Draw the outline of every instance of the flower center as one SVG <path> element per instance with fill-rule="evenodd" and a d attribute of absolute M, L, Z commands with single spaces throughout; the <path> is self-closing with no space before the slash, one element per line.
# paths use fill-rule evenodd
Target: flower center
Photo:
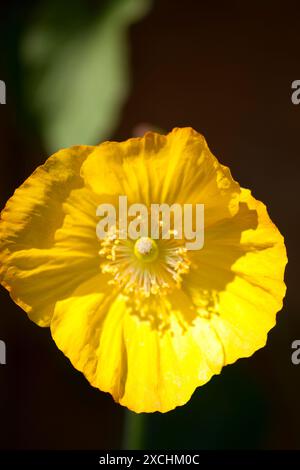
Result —
<path fill-rule="evenodd" d="M 101 247 L 99 254 L 102 259 L 100 264 L 102 272 L 110 274 L 112 277 L 109 282 L 123 288 L 124 293 L 141 299 L 157 294 L 162 295 L 167 293 L 174 289 L 180 287 L 182 282 L 182 276 L 188 272 L 190 268 L 190 262 L 186 248 L 179 241 L 170 239 L 154 240 L 149 237 L 141 237 L 136 241 L 122 238 L 118 229 L 115 225 L 101 242 Z"/>
<path fill-rule="evenodd" d="M 158 247 L 156 242 L 152 239 L 148 237 L 141 237 L 135 242 L 134 249 L 134 253 L 137 258 L 141 261 L 146 262 L 148 263 L 153 261 L 157 258 L 158 254 Z"/>

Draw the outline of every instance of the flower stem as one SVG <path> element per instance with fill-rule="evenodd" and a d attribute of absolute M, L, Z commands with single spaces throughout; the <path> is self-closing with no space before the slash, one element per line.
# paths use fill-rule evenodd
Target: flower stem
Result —
<path fill-rule="evenodd" d="M 125 412 L 125 418 L 123 436 L 122 448 L 125 450 L 141 450 L 144 448 L 145 428 L 145 420 L 146 416 L 145 413 L 137 414 L 127 410 Z"/>

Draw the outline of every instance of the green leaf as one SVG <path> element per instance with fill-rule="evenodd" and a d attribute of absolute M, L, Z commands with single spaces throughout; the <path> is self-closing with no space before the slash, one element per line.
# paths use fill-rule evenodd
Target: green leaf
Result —
<path fill-rule="evenodd" d="M 26 79 L 24 90 L 28 107 L 31 111 L 48 151 L 76 144 L 95 144 L 110 137 L 118 122 L 122 106 L 128 95 L 130 81 L 129 77 L 127 33 L 129 25 L 145 14 L 150 4 L 149 0 L 118 0 L 106 2 L 104 6 L 91 13 L 86 1 L 76 1 L 68 6 L 63 2 L 47 1 L 37 13 L 37 17 L 24 37 L 21 51 Z"/>

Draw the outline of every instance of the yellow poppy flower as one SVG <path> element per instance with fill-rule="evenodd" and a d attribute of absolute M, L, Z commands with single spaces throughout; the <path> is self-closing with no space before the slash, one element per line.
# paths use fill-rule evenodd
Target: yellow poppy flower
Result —
<path fill-rule="evenodd" d="M 229 169 L 220 164 L 210 151 L 204 138 L 191 128 L 176 129 L 166 136 L 150 132 L 141 138 L 134 138 L 124 142 L 106 142 L 96 146 L 77 146 L 57 152 L 33 173 L 11 197 L 1 215 L 0 232 L 1 282 L 16 303 L 40 326 L 50 326 L 52 335 L 57 345 L 93 386 L 111 394 L 114 400 L 136 412 L 165 412 L 188 401 L 196 387 L 204 384 L 225 365 L 252 354 L 265 345 L 268 331 L 273 327 L 285 293 L 284 270 L 287 259 L 283 238 L 270 219 L 265 206 L 232 179 Z M 102 202 L 117 206 L 119 195 L 127 195 L 128 203 L 159 204 L 205 204 L 205 240 L 202 250 L 187 251 L 182 244 L 184 240 L 122 240 L 117 231 L 102 241 L 96 235 L 97 218 L 96 210 Z"/>

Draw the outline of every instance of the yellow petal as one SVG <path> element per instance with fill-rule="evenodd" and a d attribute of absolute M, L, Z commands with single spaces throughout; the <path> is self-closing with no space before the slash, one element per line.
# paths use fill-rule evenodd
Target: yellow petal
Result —
<path fill-rule="evenodd" d="M 207 227 L 221 218 L 230 216 L 237 211 L 238 205 L 239 185 L 232 179 L 229 169 L 221 165 L 211 153 L 203 136 L 190 128 L 176 128 L 166 136 L 150 132 L 141 138 L 133 138 L 121 143 L 113 142 L 106 142 L 98 146 L 83 164 L 81 172 L 86 184 L 90 186 L 95 193 L 113 195 L 111 194 L 127 195 L 129 204 L 137 202 L 149 205 L 153 203 L 200 203 L 205 204 L 205 223 Z"/>
<path fill-rule="evenodd" d="M 116 401 L 136 412 L 168 411 L 187 402 L 197 386 L 207 382 L 213 374 L 219 373 L 223 364 L 223 354 L 222 347 L 212 326 L 205 320 L 198 318 L 186 330 L 179 318 L 180 312 L 170 304 L 166 306 L 169 322 L 168 329 L 163 333 L 146 319 L 141 319 L 138 311 L 133 311 L 123 294 L 113 293 L 109 294 L 105 287 L 102 275 L 95 278 L 74 291 L 71 297 L 57 303 L 51 326 L 52 335 L 58 346 L 71 361 L 75 368 L 83 372 L 92 385 L 112 394 Z"/>
<path fill-rule="evenodd" d="M 224 361 L 222 346 L 212 326 L 205 319 L 198 317 L 189 323 L 185 315 L 188 304 L 184 306 L 184 301 L 180 303 L 180 311 L 178 307 L 178 299 L 175 295 L 172 302 L 165 309 L 169 319 L 168 327 L 162 331 L 149 322 L 140 319 L 138 315 L 126 315 L 124 325 L 124 335 L 127 354 L 127 378 L 125 386 L 124 396 L 120 398 L 120 403 L 137 412 L 166 412 L 186 403 L 197 387 L 206 383 L 212 376 L 220 372 Z"/>
<path fill-rule="evenodd" d="M 42 326 L 49 325 L 55 302 L 64 297 L 97 269 L 95 251 L 98 247 L 95 232 L 95 208 L 98 204 L 93 202 L 91 193 L 83 195 L 82 191 L 88 192 L 83 186 L 83 182 L 79 174 L 81 165 L 93 147 L 75 147 L 59 152 L 51 157 L 28 178 L 8 202 L 1 214 L 0 229 L 0 281 L 8 289 L 13 300 L 27 312 L 32 320 Z M 64 206 L 65 200 L 69 200 L 69 204 Z M 86 210 L 92 215 L 85 215 Z M 77 192 L 82 195 L 76 197 Z"/>
<path fill-rule="evenodd" d="M 191 294 L 199 314 L 207 317 L 214 328 L 223 346 L 225 355 L 224 360 L 225 364 L 231 363 L 242 357 L 247 357 L 266 344 L 268 331 L 275 325 L 277 312 L 282 308 L 282 300 L 285 294 L 284 271 L 287 260 L 283 238 L 278 230 L 271 221 L 263 204 L 252 197 L 250 191 L 243 189 L 241 194 L 240 209 L 236 216 L 221 222 L 208 230 L 205 247 L 201 252 L 193 254 L 197 267 L 186 280 L 186 289 Z"/>
<path fill-rule="evenodd" d="M 123 305 L 123 298 L 116 293 L 111 292 L 111 288 L 108 284 L 107 276 L 98 274 L 76 289 L 70 297 L 57 303 L 51 323 L 51 333 L 58 346 L 67 356 L 75 367 L 84 373 L 92 385 L 113 393 L 120 388 L 120 379 L 123 375 L 118 372 L 126 358 L 123 354 L 120 333 L 122 329 Z"/>

